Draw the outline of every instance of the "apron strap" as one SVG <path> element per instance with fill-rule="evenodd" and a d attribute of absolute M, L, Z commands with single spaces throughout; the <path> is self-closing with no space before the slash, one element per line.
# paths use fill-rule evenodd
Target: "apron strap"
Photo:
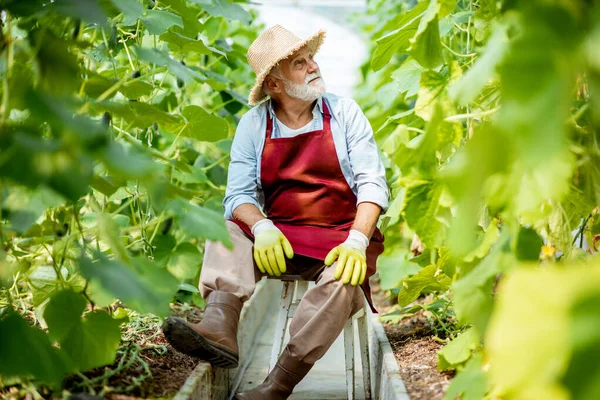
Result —
<path fill-rule="evenodd" d="M 323 131 L 329 132 L 331 129 L 331 115 L 328 107 L 325 100 L 322 97 L 323 113 Z M 266 138 L 270 140 L 272 135 L 273 129 L 273 123 L 274 117 L 271 117 L 269 110 L 267 108 L 267 117 Z"/>

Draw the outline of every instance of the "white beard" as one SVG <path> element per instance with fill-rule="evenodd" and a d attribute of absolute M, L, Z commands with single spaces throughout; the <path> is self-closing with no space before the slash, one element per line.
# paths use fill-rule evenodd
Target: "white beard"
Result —
<path fill-rule="evenodd" d="M 317 72 L 307 76 L 304 84 L 299 84 L 286 79 L 283 80 L 286 93 L 291 97 L 306 101 L 312 101 L 317 99 L 326 92 L 325 84 L 319 72 Z M 311 84 L 308 82 L 316 77 L 320 78 Z"/>

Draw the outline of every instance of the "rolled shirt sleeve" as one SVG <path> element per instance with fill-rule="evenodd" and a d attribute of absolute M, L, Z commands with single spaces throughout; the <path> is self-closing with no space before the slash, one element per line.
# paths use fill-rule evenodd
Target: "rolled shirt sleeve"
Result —
<path fill-rule="evenodd" d="M 231 160 L 229 165 L 226 192 L 223 204 L 225 211 L 224 215 L 225 219 L 232 219 L 234 210 L 239 206 L 243 204 L 253 204 L 260 209 L 257 194 L 257 159 L 254 140 L 253 142 L 253 130 L 252 119 L 250 113 L 246 113 L 241 119 L 237 127 L 230 152 L 230 156 Z"/>
<path fill-rule="evenodd" d="M 386 180 L 385 169 L 381 160 L 370 123 L 356 102 L 348 98 L 345 123 L 347 135 L 348 152 L 354 180 L 357 190 L 357 205 L 363 202 L 371 202 L 380 206 L 384 213 L 387 209 L 389 204 L 389 191 Z"/>

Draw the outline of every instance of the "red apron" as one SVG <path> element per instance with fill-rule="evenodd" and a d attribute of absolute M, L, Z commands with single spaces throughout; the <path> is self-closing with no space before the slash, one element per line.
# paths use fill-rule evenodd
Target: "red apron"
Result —
<path fill-rule="evenodd" d="M 265 198 L 264 210 L 267 216 L 283 233 L 290 242 L 295 253 L 320 260 L 324 260 L 329 251 L 345 241 L 355 218 L 357 198 L 344 177 L 337 155 L 331 129 L 331 116 L 327 104 L 323 100 L 323 129 L 304 133 L 294 137 L 284 138 L 271 138 L 274 122 L 267 111 L 266 138 L 261 160 L 261 183 Z M 361 287 L 373 311 L 376 312 L 372 302 L 368 278 L 376 272 L 376 259 L 384 250 L 383 242 L 384 238 L 380 231 L 376 228 L 366 252 L 367 270 L 366 279 Z M 233 220 L 252 238 L 253 236 L 249 227 L 241 221 Z"/>

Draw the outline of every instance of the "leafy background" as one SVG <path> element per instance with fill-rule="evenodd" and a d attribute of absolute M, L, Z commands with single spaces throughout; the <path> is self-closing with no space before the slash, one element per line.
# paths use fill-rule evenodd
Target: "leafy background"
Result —
<path fill-rule="evenodd" d="M 368 13 L 355 19 L 372 45 L 356 97 L 372 123 L 384 160 L 394 200 L 380 224 L 386 236 L 386 253 L 378 266 L 382 285 L 398 301 L 397 309 L 381 318 L 397 322 L 422 310 L 437 321 L 439 338 L 449 342 L 439 354 L 439 368 L 458 370 L 445 398 L 590 399 L 600 398 L 598 317 L 600 278 L 596 250 L 600 239 L 600 159 L 598 130 L 600 110 L 600 4 L 593 0 L 456 0 L 370 0 Z M 120 349 L 123 325 L 136 324 L 140 315 L 167 316 L 172 299 L 203 306 L 196 287 L 205 238 L 229 243 L 221 209 L 230 146 L 236 123 L 248 107 L 245 98 L 254 78 L 244 58 L 248 46 L 260 31 L 247 7 L 224 0 L 0 0 L 2 27 L 0 130 L 0 360 L 2 385 L 21 384 L 60 390 L 65 377 L 113 362 Z M 417 257 L 408 250 L 414 234 L 413 247 L 422 248 Z"/>
<path fill-rule="evenodd" d="M 363 31 L 371 37 L 371 57 L 363 67 L 363 82 L 358 89 L 357 99 L 371 121 L 383 154 L 394 199 L 382 222 L 388 250 L 378 268 L 383 288 L 397 298 L 397 308 L 381 318 L 396 323 L 422 310 L 435 321 L 440 337 L 450 341 L 438 354 L 438 369 L 458 371 L 444 398 L 569 399 L 592 399 L 600 396 L 597 362 L 593 359 L 600 346 L 597 330 L 598 268 L 597 246 L 600 239 L 599 78 L 600 2 L 536 0 L 526 2 L 477 0 L 374 1 L 363 21 Z M 414 233 L 412 248 L 421 255 L 414 257 L 409 250 Z M 414 302 L 423 294 L 428 294 L 426 302 Z"/>
<path fill-rule="evenodd" d="M 68 375 L 114 362 L 121 340 L 121 328 L 131 317 L 148 314 L 167 317 L 172 298 L 202 306 L 203 302 L 196 289 L 205 238 L 230 243 L 221 212 L 231 140 L 239 116 L 249 108 L 245 100 L 254 76 L 244 57 L 248 46 L 255 38 L 260 25 L 249 25 L 254 16 L 239 4 L 221 0 L 76 0 L 36 1 L 2 0 L 1 72 L 2 90 L 0 141 L 0 237 L 0 374 L 3 385 L 32 382 L 58 390 Z"/>

